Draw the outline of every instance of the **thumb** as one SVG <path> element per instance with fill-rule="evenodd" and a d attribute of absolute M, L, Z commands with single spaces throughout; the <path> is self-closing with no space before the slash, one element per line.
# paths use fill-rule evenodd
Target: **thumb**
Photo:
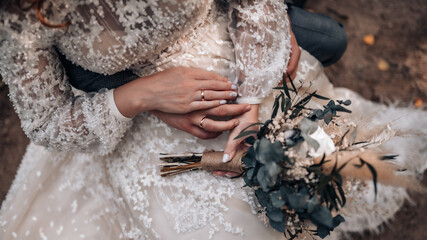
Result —
<path fill-rule="evenodd" d="M 234 135 L 230 135 L 229 139 L 228 140 L 227 144 L 224 150 L 224 153 L 222 161 L 225 163 L 225 162 L 229 162 L 234 156 L 236 152 L 236 150 L 238 146 L 242 140 L 240 139 L 235 140 L 234 137 Z"/>

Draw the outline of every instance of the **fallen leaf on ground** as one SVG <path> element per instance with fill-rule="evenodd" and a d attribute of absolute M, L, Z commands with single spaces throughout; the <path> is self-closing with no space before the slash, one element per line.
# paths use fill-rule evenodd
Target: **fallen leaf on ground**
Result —
<path fill-rule="evenodd" d="M 414 101 L 414 106 L 417 108 L 421 108 L 423 106 L 423 102 L 421 98 L 415 98 Z"/>
<path fill-rule="evenodd" d="M 388 62 L 383 59 L 379 59 L 377 66 L 378 69 L 382 71 L 388 71 L 390 67 Z"/>
<path fill-rule="evenodd" d="M 363 37 L 363 41 L 366 45 L 373 46 L 375 43 L 375 38 L 374 36 L 369 34 L 370 35 L 366 35 Z"/>

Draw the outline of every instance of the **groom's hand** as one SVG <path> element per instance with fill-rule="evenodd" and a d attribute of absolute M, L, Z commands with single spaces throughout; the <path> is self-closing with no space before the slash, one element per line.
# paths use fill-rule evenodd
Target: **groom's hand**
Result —
<path fill-rule="evenodd" d="M 195 111 L 185 114 L 179 114 L 167 113 L 159 111 L 152 111 L 150 112 L 170 126 L 182 130 L 202 139 L 211 139 L 219 136 L 222 132 L 231 130 L 240 124 L 238 119 L 231 119 L 227 121 L 222 121 L 214 120 L 208 117 L 230 117 L 239 116 L 250 110 L 251 106 L 248 104 L 226 104 L 220 106 L 204 110 Z M 202 125 L 200 124 L 203 118 L 204 118 Z"/>
<path fill-rule="evenodd" d="M 290 29 L 291 41 L 291 50 L 290 59 L 288 63 L 287 70 L 287 74 L 289 74 L 291 76 L 292 80 L 295 79 L 298 66 L 300 58 L 301 52 L 297 41 L 292 29 Z M 287 81 L 289 81 L 288 76 L 286 76 Z"/>

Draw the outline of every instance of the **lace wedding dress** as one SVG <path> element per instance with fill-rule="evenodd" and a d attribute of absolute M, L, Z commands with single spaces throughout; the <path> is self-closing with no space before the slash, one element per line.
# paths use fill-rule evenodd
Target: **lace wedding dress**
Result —
<path fill-rule="evenodd" d="M 162 178 L 157 167 L 159 153 L 201 152 L 207 149 L 222 150 L 227 140 L 226 133 L 214 140 L 201 140 L 186 133 L 170 127 L 148 112 L 131 119 L 125 118 L 118 111 L 112 97 L 112 90 L 95 93 L 82 93 L 72 89 L 56 54 L 55 47 L 76 64 L 94 72 L 110 74 L 129 68 L 136 74 L 143 76 L 177 66 L 198 67 L 223 75 L 239 86 L 239 102 L 261 103 L 260 116 L 262 121 L 269 117 L 274 95 L 272 88 L 278 84 L 286 68 L 290 53 L 290 39 L 286 8 L 282 1 L 266 0 L 217 1 L 209 0 L 155 0 L 112 1 L 108 0 L 70 1 L 45 1 L 42 11 L 54 23 L 71 22 L 67 28 L 54 29 L 42 25 L 32 10 L 26 11 L 10 3 L 0 10 L 0 73 L 10 89 L 10 97 L 21 120 L 23 129 L 32 141 L 28 147 L 13 184 L 0 210 L 0 239 L 244 239 L 282 239 L 283 235 L 270 228 L 263 217 L 256 215 L 259 209 L 251 190 L 243 187 L 242 179 L 227 179 L 202 171 Z M 295 82 L 320 93 L 338 99 L 353 99 L 352 120 L 368 133 L 383 139 L 416 129 L 418 134 L 394 140 L 380 146 L 385 151 L 400 154 L 400 162 L 413 174 L 420 174 L 426 167 L 426 112 L 385 106 L 366 101 L 350 90 L 333 88 L 317 60 L 303 50 Z M 371 184 L 353 181 L 348 187 L 355 190 L 343 211 L 346 221 L 333 234 L 332 238 L 337 238 L 347 231 L 374 230 L 383 222 L 392 217 L 407 197 L 405 189 L 381 186 L 376 202 Z M 392 127 L 384 128 L 390 121 Z"/>

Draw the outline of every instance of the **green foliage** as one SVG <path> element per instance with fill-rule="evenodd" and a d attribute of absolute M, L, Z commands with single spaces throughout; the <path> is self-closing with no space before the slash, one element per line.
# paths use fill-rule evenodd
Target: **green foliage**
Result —
<path fill-rule="evenodd" d="M 244 178 L 246 185 L 255 189 L 255 194 L 259 203 L 265 210 L 271 226 L 278 231 L 283 232 L 288 239 L 295 239 L 303 230 L 297 229 L 292 233 L 288 230 L 285 221 L 290 215 L 284 210 L 292 210 L 293 214 L 303 221 L 308 219 L 315 224 L 317 228 L 314 232 L 321 238 L 325 237 L 345 219 L 340 215 L 333 217 L 331 212 L 345 206 L 346 200 L 342 185 L 341 170 L 347 163 L 338 168 L 336 164 L 329 175 L 325 175 L 322 171 L 323 164 L 327 162 L 324 155 L 321 161 L 306 168 L 308 175 L 314 175 L 315 181 L 307 181 L 303 179 L 285 180 L 284 176 L 287 170 L 292 169 L 294 162 L 284 153 L 305 141 L 316 150 L 320 144 L 309 136 L 318 129 L 320 119 L 329 124 L 339 111 L 350 113 L 351 111 L 344 107 L 351 104 L 350 100 L 336 102 L 331 100 L 321 109 L 309 109 L 310 114 L 301 121 L 298 128 L 287 130 L 286 137 L 283 143 L 270 141 L 265 136 L 269 131 L 268 127 L 271 123 L 273 118 L 279 114 L 279 110 L 291 119 L 300 116 L 312 98 L 324 100 L 329 100 L 329 98 L 319 95 L 315 92 L 306 94 L 303 98 L 296 102 L 292 97 L 293 93 L 298 94 L 298 90 L 291 81 L 291 90 L 285 83 L 281 88 L 274 88 L 282 91 L 275 99 L 271 118 L 264 123 L 252 124 L 242 131 L 237 138 L 246 137 L 246 141 L 252 145 L 243 159 L 245 173 Z M 357 129 L 354 129 L 350 136 L 350 141 L 352 145 L 356 139 Z M 258 132 L 246 130 L 255 125 L 263 125 Z M 257 133 L 257 139 L 250 135 Z M 361 165 L 367 163 L 361 160 Z M 385 155 L 384 159 L 391 158 Z M 286 114 L 290 110 L 290 115 Z M 375 180 L 376 174 L 373 174 Z"/>
<path fill-rule="evenodd" d="M 362 168 L 365 164 L 367 166 L 371 173 L 373 178 L 374 189 L 375 193 L 375 197 L 377 197 L 377 191 L 378 193 L 377 184 L 377 173 L 375 169 L 371 164 L 360 158 L 360 164 L 354 164 L 354 166 L 358 168 Z"/>

